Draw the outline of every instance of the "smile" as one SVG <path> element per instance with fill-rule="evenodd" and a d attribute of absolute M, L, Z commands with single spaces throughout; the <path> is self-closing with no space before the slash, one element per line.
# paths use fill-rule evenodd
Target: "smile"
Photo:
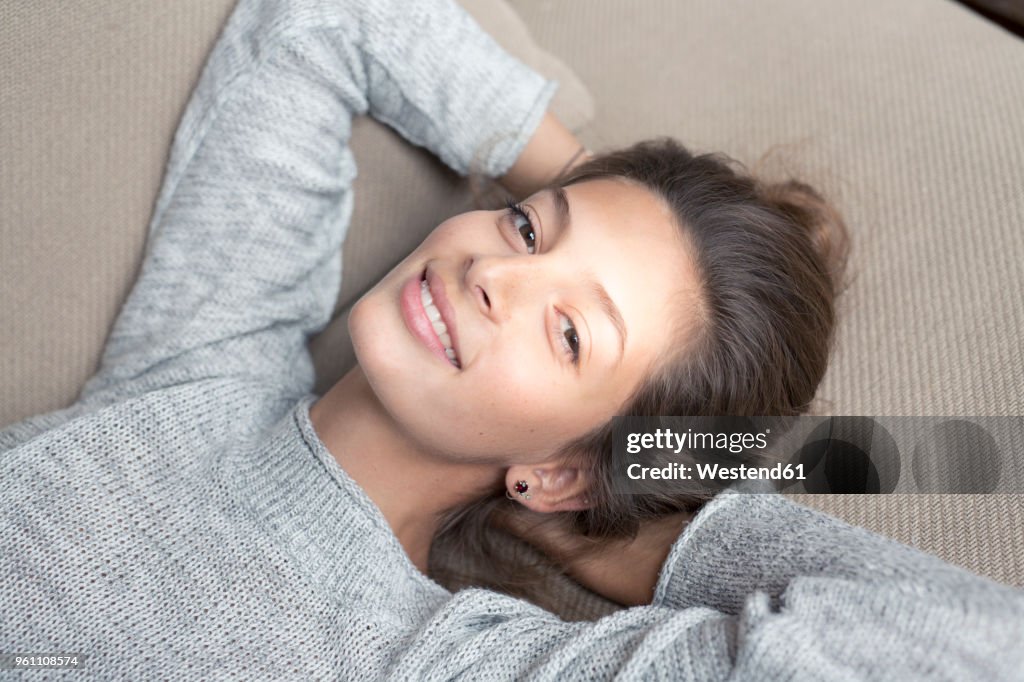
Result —
<path fill-rule="evenodd" d="M 453 313 L 443 297 L 443 285 L 437 280 L 436 289 L 432 292 L 430 281 L 421 274 L 411 277 L 401 289 L 401 310 L 404 322 L 411 333 L 421 341 L 428 349 L 445 362 L 461 370 L 461 363 L 458 352 L 454 331 L 446 321 L 446 311 L 448 321 L 453 321 Z M 435 293 L 440 296 L 435 299 Z"/>
<path fill-rule="evenodd" d="M 434 305 L 428 282 L 424 279 L 421 283 L 421 302 L 436 334 L 443 345 L 446 356 L 457 366 L 458 361 L 445 323 L 438 308 Z"/>

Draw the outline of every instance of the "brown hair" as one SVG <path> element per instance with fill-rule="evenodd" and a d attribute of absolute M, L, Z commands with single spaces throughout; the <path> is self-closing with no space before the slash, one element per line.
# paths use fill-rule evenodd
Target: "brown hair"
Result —
<path fill-rule="evenodd" d="M 835 300 L 842 288 L 849 243 L 847 231 L 839 213 L 813 188 L 795 179 L 767 184 L 747 174 L 739 163 L 721 154 L 693 154 L 672 138 L 657 138 L 596 156 L 549 183 L 562 187 L 599 178 L 622 178 L 645 187 L 666 202 L 692 252 L 701 285 L 701 320 L 685 341 L 671 348 L 626 402 L 621 416 L 685 415 L 690 416 L 792 416 L 809 411 L 829 358 L 836 324 Z M 538 581 L 538 566 L 524 555 L 510 557 L 506 547 L 498 547 L 492 526 L 501 514 L 522 514 L 539 517 L 538 522 L 563 524 L 598 549 L 602 540 L 632 537 L 644 520 L 681 512 L 696 512 L 708 497 L 690 492 L 650 495 L 616 495 L 611 493 L 611 420 L 607 424 L 570 442 L 561 450 L 566 460 L 585 460 L 595 483 L 587 494 L 592 506 L 584 511 L 541 515 L 506 500 L 502 490 L 451 512 L 435 538 L 430 569 L 437 579 L 452 586 L 483 585 L 549 605 Z M 440 559 L 442 554 L 477 563 L 486 579 L 455 572 Z"/>

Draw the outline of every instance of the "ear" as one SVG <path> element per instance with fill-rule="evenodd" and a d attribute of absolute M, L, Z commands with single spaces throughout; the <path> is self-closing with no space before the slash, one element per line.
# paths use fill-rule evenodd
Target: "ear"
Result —
<path fill-rule="evenodd" d="M 507 495 L 531 510 L 544 513 L 567 511 L 577 511 L 589 508 L 591 504 L 587 497 L 591 482 L 589 472 L 575 467 L 556 462 L 527 465 L 514 465 L 507 470 L 505 479 Z M 523 494 L 519 493 L 517 486 L 519 482 L 524 482 L 527 488 Z"/>

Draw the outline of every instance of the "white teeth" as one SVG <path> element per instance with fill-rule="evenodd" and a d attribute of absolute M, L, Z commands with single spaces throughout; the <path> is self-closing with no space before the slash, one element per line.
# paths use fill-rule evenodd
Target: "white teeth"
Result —
<path fill-rule="evenodd" d="M 427 282 L 425 280 L 421 282 L 421 300 L 429 320 L 430 320 L 434 330 L 444 347 L 446 354 L 450 360 L 457 363 L 456 356 L 452 344 L 451 336 L 447 332 L 447 327 L 443 321 L 439 311 L 434 304 Z"/>

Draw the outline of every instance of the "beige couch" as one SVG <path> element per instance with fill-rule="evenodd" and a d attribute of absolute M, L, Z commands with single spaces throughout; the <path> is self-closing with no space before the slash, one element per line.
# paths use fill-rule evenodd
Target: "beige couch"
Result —
<path fill-rule="evenodd" d="M 819 395 L 835 414 L 1007 415 L 1024 413 L 1024 162 L 1024 42 L 947 0 L 778 0 L 768 3 L 734 0 L 510 0 L 464 0 L 463 5 L 510 51 L 563 84 L 553 109 L 595 151 L 656 135 L 673 135 L 697 150 L 723 150 L 752 165 L 772 146 L 782 145 L 774 167 L 795 172 L 835 196 L 853 229 L 855 281 L 845 299 L 836 357 Z M 157 3 L 40 0 L 0 6 L 0 426 L 70 404 L 97 364 L 105 337 L 138 271 L 149 216 L 176 121 L 232 0 L 179 0 Z M 359 119 L 352 138 L 360 173 L 335 322 L 312 345 L 322 391 L 353 362 L 343 323 L 349 305 L 445 217 L 472 206 L 466 182 L 374 120 Z M 1006 495 L 827 497 L 802 500 L 1000 581 L 1024 586 L 1024 497 Z M 596 602 L 570 596 L 567 615 L 595 614 Z"/>

